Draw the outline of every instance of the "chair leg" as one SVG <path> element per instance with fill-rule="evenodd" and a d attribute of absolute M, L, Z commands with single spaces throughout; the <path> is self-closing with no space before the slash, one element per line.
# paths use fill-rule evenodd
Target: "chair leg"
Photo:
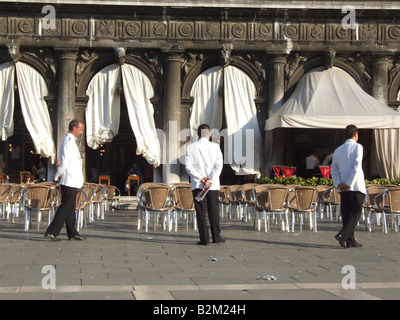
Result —
<path fill-rule="evenodd" d="M 26 233 L 29 229 L 29 223 L 30 217 L 28 209 L 25 209 L 25 226 L 24 230 Z"/>

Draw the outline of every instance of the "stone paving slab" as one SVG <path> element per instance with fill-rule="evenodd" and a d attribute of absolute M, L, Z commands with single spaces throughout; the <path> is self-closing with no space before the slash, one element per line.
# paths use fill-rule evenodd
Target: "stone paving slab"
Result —
<path fill-rule="evenodd" d="M 363 244 L 362 248 L 342 249 L 333 238 L 341 226 L 336 222 L 323 220 L 318 222 L 318 233 L 305 229 L 289 233 L 274 228 L 268 233 L 253 230 L 251 223 L 223 219 L 221 232 L 227 241 L 223 244 L 197 245 L 198 234 L 182 221 L 177 233 L 169 233 L 158 226 L 156 231 L 151 225 L 149 233 L 137 232 L 137 210 L 118 210 L 105 213 L 105 220 L 95 221 L 81 232 L 89 238 L 84 241 L 68 241 L 64 232 L 60 235 L 63 240 L 59 242 L 51 242 L 43 237 L 46 226 L 43 222 L 38 231 L 35 222 L 30 232 L 24 233 L 22 219 L 15 221 L 0 221 L 0 300 L 27 300 L 32 299 L 55 300 L 87 299 L 94 300 L 199 300 L 265 300 L 274 299 L 307 300 L 400 299 L 400 271 L 398 267 L 400 258 L 400 234 L 392 230 L 385 236 L 378 227 L 374 233 L 366 232 L 364 225 L 360 225 L 356 233 L 359 242 Z M 42 280 L 47 274 L 42 272 L 42 268 L 47 265 L 53 266 L 56 274 L 56 289 L 42 289 Z M 346 264 L 354 267 L 356 279 L 356 289 L 343 290 L 342 281 L 347 274 L 341 271 Z M 259 280 L 265 275 L 273 275 L 276 280 Z"/>

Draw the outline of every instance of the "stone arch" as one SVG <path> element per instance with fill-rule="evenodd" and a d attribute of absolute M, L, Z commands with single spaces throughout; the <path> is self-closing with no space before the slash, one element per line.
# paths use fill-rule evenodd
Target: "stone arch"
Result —
<path fill-rule="evenodd" d="M 398 96 L 400 91 L 400 72 L 397 72 L 394 76 L 389 86 L 388 95 L 388 102 L 390 106 L 393 105 L 391 106 L 397 107 L 400 103 L 398 100 Z"/>
<path fill-rule="evenodd" d="M 86 98 L 86 91 L 89 84 L 93 77 L 101 70 L 105 67 L 112 64 L 116 63 L 114 54 L 106 54 L 106 55 L 99 57 L 91 62 L 87 65 L 82 73 L 78 83 L 77 84 L 77 98 Z M 147 63 L 142 59 L 128 54 L 125 58 L 125 63 L 130 64 L 138 68 L 146 74 L 152 84 L 154 91 L 154 95 L 153 99 L 160 99 L 162 96 L 162 84 L 160 76 L 153 66 Z"/>
<path fill-rule="evenodd" d="M 213 67 L 220 65 L 220 58 L 219 54 L 215 53 L 208 56 L 203 60 L 196 64 L 189 72 L 185 78 L 183 82 L 182 89 L 182 99 L 187 100 L 191 100 L 190 93 L 193 85 L 198 76 L 207 70 Z M 231 56 L 230 60 L 229 65 L 239 68 L 249 76 L 253 82 L 256 88 L 257 95 L 257 99 L 264 99 L 264 97 L 261 97 L 262 93 L 262 89 L 266 85 L 262 83 L 262 77 L 256 67 L 247 61 L 242 58 L 238 56 Z"/>
<path fill-rule="evenodd" d="M 26 51 L 27 52 L 21 52 L 18 61 L 25 63 L 35 69 L 44 79 L 46 83 L 48 90 L 50 96 L 57 97 L 57 64 L 56 60 L 54 56 L 50 54 L 30 52 Z M 11 58 L 4 57 L 0 60 L 0 64 L 11 61 Z"/>
<path fill-rule="evenodd" d="M 361 70 L 356 66 L 352 63 L 349 63 L 349 61 L 342 57 L 337 57 L 334 61 L 333 66 L 337 67 L 345 71 L 350 74 L 360 87 L 369 94 L 371 94 L 370 86 L 368 81 Z M 297 83 L 304 74 L 315 68 L 325 65 L 325 61 L 323 57 L 315 57 L 305 63 L 299 68 L 295 71 L 293 75 L 289 80 L 287 84 L 287 89 L 285 93 L 285 101 L 293 91 Z"/>

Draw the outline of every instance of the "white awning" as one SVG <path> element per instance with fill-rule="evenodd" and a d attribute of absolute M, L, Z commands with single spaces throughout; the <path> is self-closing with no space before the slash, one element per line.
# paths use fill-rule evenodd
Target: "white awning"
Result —
<path fill-rule="evenodd" d="M 355 125 L 359 128 L 372 129 L 400 128 L 400 114 L 368 94 L 362 89 L 348 73 L 337 67 L 326 70 L 323 66 L 310 71 L 300 79 L 295 90 L 291 96 L 276 113 L 271 116 L 265 123 L 265 130 L 270 130 L 281 127 L 296 128 L 332 128 L 343 129 L 350 123 Z"/>

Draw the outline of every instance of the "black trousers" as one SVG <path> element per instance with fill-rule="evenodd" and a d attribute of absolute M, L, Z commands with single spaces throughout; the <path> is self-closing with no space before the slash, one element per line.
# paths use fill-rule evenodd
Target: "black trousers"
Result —
<path fill-rule="evenodd" d="M 199 233 L 200 241 L 203 244 L 208 244 L 210 239 L 207 225 L 206 216 L 206 204 L 207 204 L 210 226 L 212 237 L 213 242 L 217 243 L 221 241 L 220 230 L 219 202 L 219 190 L 210 190 L 203 201 L 199 202 L 194 199 L 195 207 L 196 211 L 196 216 Z M 194 198 L 196 197 L 199 192 L 201 192 L 201 189 L 194 189 L 192 192 Z"/>
<path fill-rule="evenodd" d="M 354 231 L 361 216 L 363 203 L 364 202 L 365 194 L 357 191 L 348 191 L 344 192 L 340 192 L 341 200 L 342 229 L 339 233 L 345 241 L 355 242 Z"/>
<path fill-rule="evenodd" d="M 80 234 L 76 231 L 75 222 L 76 219 L 75 216 L 76 198 L 78 189 L 62 185 L 61 186 L 62 199 L 60 207 L 58 208 L 56 212 L 53 220 L 46 232 L 46 234 L 51 234 L 55 236 L 58 236 L 65 222 L 66 227 L 67 235 L 69 239 Z"/>

